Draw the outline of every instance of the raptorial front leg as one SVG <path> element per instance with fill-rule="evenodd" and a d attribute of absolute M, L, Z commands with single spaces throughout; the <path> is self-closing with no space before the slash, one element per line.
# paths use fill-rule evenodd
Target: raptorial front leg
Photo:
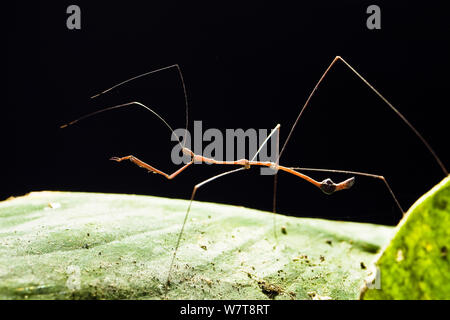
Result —
<path fill-rule="evenodd" d="M 173 173 L 169 175 L 160 170 L 157 169 L 148 164 L 143 161 L 132 155 L 128 155 L 130 156 L 120 157 L 113 157 L 109 159 L 118 162 L 120 162 L 126 160 L 128 160 L 140 167 L 146 169 L 150 172 L 151 172 L 162 175 L 163 176 L 170 180 L 174 178 L 180 173 L 193 163 L 193 161 L 191 161 Z"/>

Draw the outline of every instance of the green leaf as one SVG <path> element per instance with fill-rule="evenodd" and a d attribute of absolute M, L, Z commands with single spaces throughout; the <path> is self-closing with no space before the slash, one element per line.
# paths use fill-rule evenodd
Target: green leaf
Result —
<path fill-rule="evenodd" d="M 358 297 L 359 290 L 369 271 L 365 268 L 373 263 L 379 250 L 386 245 L 393 234 L 394 228 L 376 225 L 290 217 L 277 215 L 278 242 L 273 237 L 273 214 L 240 207 L 200 202 L 194 202 L 177 257 L 167 294 L 165 288 L 169 264 L 188 202 L 181 200 L 132 195 L 54 192 L 36 192 L 0 203 L 0 299 L 163 299 L 315 299 L 325 298 L 340 299 L 354 299 Z"/>
<path fill-rule="evenodd" d="M 379 290 L 363 288 L 360 298 L 369 299 L 450 299 L 450 259 L 448 251 L 450 247 L 450 175 L 418 200 L 410 209 L 397 227 L 397 231 L 393 239 L 376 263 L 379 270 Z M 369 280 L 369 287 L 375 288 L 373 284 Z"/>

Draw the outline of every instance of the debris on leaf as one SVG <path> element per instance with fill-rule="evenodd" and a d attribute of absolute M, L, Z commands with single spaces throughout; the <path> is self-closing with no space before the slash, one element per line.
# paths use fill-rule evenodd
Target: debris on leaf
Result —
<path fill-rule="evenodd" d="M 315 292 L 308 292 L 309 297 L 313 300 L 332 300 L 332 298 L 328 296 L 322 296 L 318 294 Z"/>

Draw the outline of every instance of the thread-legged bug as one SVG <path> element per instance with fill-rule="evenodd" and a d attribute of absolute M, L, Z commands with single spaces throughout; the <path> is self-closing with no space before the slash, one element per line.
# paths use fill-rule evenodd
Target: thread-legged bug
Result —
<path fill-rule="evenodd" d="M 443 171 L 445 175 L 449 175 L 447 169 L 426 140 L 422 136 L 406 118 L 380 93 L 344 59 L 337 55 L 332 61 L 321 76 L 302 107 L 275 161 L 257 161 L 257 156 L 264 146 L 280 129 L 280 125 L 276 125 L 269 136 L 261 144 L 258 150 L 251 159 L 243 159 L 228 161 L 211 158 L 196 154 L 183 144 L 186 139 L 178 139 L 182 152 L 191 159 L 179 169 L 169 175 L 132 155 L 120 157 L 112 157 L 111 160 L 119 162 L 128 160 L 142 168 L 171 180 L 180 174 L 194 163 L 202 163 L 239 167 L 214 176 L 195 185 L 192 191 L 189 204 L 184 217 L 171 260 L 166 282 L 166 291 L 170 284 L 171 275 L 184 230 L 191 208 L 192 203 L 198 190 L 208 183 L 227 175 L 248 169 L 253 166 L 268 167 L 288 173 L 305 180 L 319 189 L 326 194 L 331 194 L 339 191 L 348 189 L 354 185 L 356 179 L 352 177 L 336 184 L 329 177 L 320 182 L 301 172 L 308 171 L 312 172 L 316 171 L 332 173 L 342 173 L 351 175 L 371 177 L 382 181 L 389 191 L 399 210 L 404 213 L 403 209 L 387 181 L 383 176 L 369 173 L 344 170 L 336 170 L 316 168 L 300 168 L 283 166 L 279 162 L 287 144 L 310 101 L 320 84 L 336 62 L 340 61 L 362 81 L 408 126 L 427 148 Z M 86 118 L 105 111 L 135 105 L 143 108 L 151 112 L 163 122 L 176 137 L 173 128 L 159 114 L 149 107 L 137 101 L 113 106 L 96 111 L 81 117 L 60 127 L 66 127 Z M 186 129 L 188 122 L 188 105 L 185 85 L 181 69 L 177 64 L 145 73 L 122 82 L 92 97 L 97 97 L 135 79 L 168 69 L 175 68 L 178 72 L 183 86 L 186 109 Z M 274 184 L 276 188 L 277 174 L 275 174 Z M 274 191 L 274 209 L 276 199 Z M 276 233 L 274 228 L 275 238 Z"/>

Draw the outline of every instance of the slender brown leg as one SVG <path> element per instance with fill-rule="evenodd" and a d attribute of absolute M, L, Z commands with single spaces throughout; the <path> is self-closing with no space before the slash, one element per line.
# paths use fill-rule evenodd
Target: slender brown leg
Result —
<path fill-rule="evenodd" d="M 162 175 L 168 179 L 170 180 L 174 178 L 180 173 L 193 163 L 193 161 L 191 161 L 173 173 L 169 175 L 155 168 L 139 159 L 132 155 L 128 155 L 130 156 L 120 157 L 113 157 L 109 159 L 111 160 L 119 162 L 120 162 L 124 160 L 128 160 L 132 162 L 142 168 L 146 169 L 150 172 L 151 172 Z"/>
<path fill-rule="evenodd" d="M 280 158 L 284 151 L 303 113 L 309 104 L 310 101 L 314 94 L 325 77 L 332 67 L 337 61 L 341 61 L 343 63 L 361 80 L 394 112 L 395 112 L 400 119 L 407 125 L 422 142 L 434 158 L 438 165 L 439 165 L 445 176 L 449 174 L 447 169 L 442 162 L 430 145 L 418 131 L 406 118 L 401 112 L 397 109 L 377 90 L 360 74 L 345 60 L 341 56 L 336 56 L 332 61 L 320 78 L 311 92 L 307 99 L 305 103 L 302 107 L 282 147 L 276 162 L 278 163 Z"/>
<path fill-rule="evenodd" d="M 274 174 L 273 187 L 273 197 L 272 201 L 273 225 L 274 237 L 276 242 L 278 242 L 278 240 L 276 230 L 276 210 L 277 196 L 278 176 L 278 171 Z M 280 128 L 281 127 L 278 127 L 277 144 L 277 151 L 279 147 Z M 278 160 L 280 159 L 277 159 L 276 163 L 278 166 Z"/>
<path fill-rule="evenodd" d="M 199 183 L 194 186 L 189 203 L 182 225 L 182 226 L 177 238 L 177 242 L 172 257 L 166 282 L 165 291 L 166 297 L 167 295 L 172 271 L 174 264 L 181 240 L 182 235 L 186 224 L 193 200 L 198 189 L 204 185 L 217 179 L 232 173 L 247 169 L 244 167 L 239 167 L 241 168 L 231 170 L 217 175 L 210 178 Z"/>

